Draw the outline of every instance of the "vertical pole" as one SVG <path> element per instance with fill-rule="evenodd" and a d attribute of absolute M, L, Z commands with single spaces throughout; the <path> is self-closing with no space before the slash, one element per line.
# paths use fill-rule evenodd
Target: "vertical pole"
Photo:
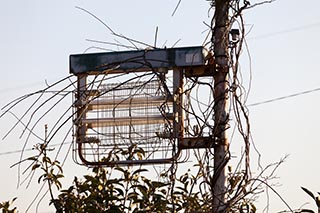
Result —
<path fill-rule="evenodd" d="M 214 110 L 215 115 L 214 120 L 215 125 L 213 134 L 214 136 L 214 176 L 212 182 L 213 205 L 212 213 L 220 213 L 225 212 L 226 203 L 227 181 L 226 165 L 229 159 L 229 151 L 228 153 L 229 144 L 226 130 L 228 126 L 228 104 L 229 78 L 228 49 L 229 37 L 228 39 L 229 31 L 229 19 L 228 15 L 229 5 L 229 0 L 215 0 L 215 26 L 212 34 L 213 38 L 212 39 L 214 47 L 215 66 L 214 85 L 214 97 L 215 101 Z"/>
<path fill-rule="evenodd" d="M 183 89 L 183 69 L 179 68 L 174 68 L 173 71 L 173 93 L 174 97 L 173 108 L 174 116 L 173 127 L 174 133 L 173 131 L 174 137 L 174 138 L 178 139 L 178 143 L 179 145 L 182 141 L 184 129 L 184 125 L 183 120 L 184 122 L 183 107 L 183 97 L 182 93 Z"/>
<path fill-rule="evenodd" d="M 81 120 L 86 118 L 85 106 L 86 100 L 86 92 L 87 76 L 85 75 L 81 75 L 77 76 L 77 89 L 76 100 L 79 104 L 77 107 L 77 111 L 76 126 L 77 124 L 76 131 L 76 137 L 78 148 L 78 152 L 79 156 L 82 161 L 82 162 L 86 162 L 86 160 L 82 151 L 83 150 L 82 146 L 85 139 L 87 128 L 82 122 L 83 121 Z"/>
<path fill-rule="evenodd" d="M 183 72 L 184 70 L 180 68 L 174 68 L 173 71 L 173 110 L 174 114 L 173 127 L 173 137 L 175 141 L 178 145 L 178 147 L 183 139 L 184 129 L 184 125 L 183 104 L 183 93 L 182 95 L 183 87 Z M 173 159 L 171 170 L 172 173 L 171 178 L 171 195 L 173 198 L 174 194 L 175 177 L 176 171 L 176 166 L 173 165 L 177 163 L 177 159 Z M 173 156 L 177 157 L 176 143 L 173 147 Z M 171 212 L 176 212 L 177 210 L 176 209 L 175 202 L 173 202 L 173 211 Z"/>

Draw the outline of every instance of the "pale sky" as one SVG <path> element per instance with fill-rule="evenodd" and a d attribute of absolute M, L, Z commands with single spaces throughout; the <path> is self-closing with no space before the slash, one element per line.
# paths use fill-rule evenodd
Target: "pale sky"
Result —
<path fill-rule="evenodd" d="M 64 1 L 60 0 L 54 1 L 33 0 L 27 1 L 9 1 L 1 0 L 0 13 L 0 24 L 1 28 L 0 39 L 0 66 L 2 71 L 0 94 L 0 107 L 19 96 L 45 87 L 45 80 L 51 83 L 69 75 L 68 60 L 71 53 L 82 53 L 91 46 L 97 46 L 108 49 L 110 47 L 85 41 L 89 39 L 113 42 L 114 38 L 104 26 L 86 13 L 76 8 L 78 6 L 90 11 L 106 23 L 115 31 L 137 40 L 153 44 L 155 29 L 159 27 L 157 46 L 172 46 L 177 40 L 182 39 L 176 46 L 199 46 L 204 42 L 206 26 L 202 22 L 210 22 L 208 15 L 209 3 L 204 0 L 183 0 L 175 15 L 171 15 L 178 1 L 169 0 L 155 1 L 92 1 L 76 0 Z M 268 4 L 246 11 L 244 16 L 248 32 L 247 40 L 252 62 L 252 84 L 248 104 L 256 103 L 280 97 L 320 88 L 320 78 L 318 52 L 318 35 L 320 39 L 320 2 L 316 0 L 301 1 L 295 0 L 278 0 L 271 4 Z M 318 166 L 320 145 L 318 137 L 320 114 L 317 110 L 320 106 L 320 92 L 316 92 L 250 107 L 250 115 L 253 139 L 262 156 L 262 162 L 265 166 L 276 161 L 289 154 L 288 159 L 276 172 L 278 178 L 273 182 L 279 184 L 275 189 L 279 192 L 292 208 L 298 208 L 307 202 L 313 202 L 299 187 L 304 186 L 315 192 L 320 190 Z M 17 196 L 16 206 L 23 212 L 34 197 L 39 186 L 35 184 L 27 190 L 24 185 L 17 190 L 17 168 L 9 169 L 19 158 L 19 153 L 6 153 L 11 151 L 22 150 L 24 140 L 18 140 L 21 127 L 0 144 L 1 173 L 0 178 L 0 201 L 7 200 Z M 75 165 L 70 157 L 64 170 L 69 181 L 63 187 L 69 187 L 74 175 L 80 176 L 87 173 L 86 168 Z M 270 212 L 285 210 L 285 205 L 269 190 L 270 202 Z M 0 119 L 0 136 L 3 137 L 14 121 L 10 115 Z M 244 80 L 249 78 L 248 54 L 244 52 L 241 67 Z M 44 201 L 40 208 L 40 212 L 53 212 L 51 207 L 47 207 L 48 202 Z M 265 197 L 257 203 L 260 213 L 265 205 Z M 254 157 L 251 162 L 256 165 L 257 161 Z M 314 203 L 307 205 L 315 209 Z M 39 128 L 38 132 L 42 134 L 43 130 Z M 21 111 L 27 109 L 21 106 Z"/>

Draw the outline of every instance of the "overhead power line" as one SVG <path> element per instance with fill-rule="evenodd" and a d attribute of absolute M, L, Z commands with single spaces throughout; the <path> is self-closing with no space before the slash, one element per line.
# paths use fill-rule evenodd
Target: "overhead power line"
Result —
<path fill-rule="evenodd" d="M 4 155 L 15 154 L 23 152 L 21 151 L 25 152 L 29 151 L 33 151 L 36 149 L 32 148 L 27 148 L 29 149 L 19 150 L 9 151 L 5 152 L 1 152 L 0 155 L 0 156 Z M 61 144 L 53 144 L 49 146 L 48 147 L 48 148 L 52 148 L 54 147 L 61 146 Z M 71 144 L 71 142 L 66 142 L 62 144 L 63 146 L 66 145 Z"/>
<path fill-rule="evenodd" d="M 279 35 L 284 34 L 300 31 L 301 31 L 312 28 L 320 27 L 320 22 L 315 22 L 310 24 L 299 26 L 291 28 L 288 28 L 280 31 L 268 33 L 267 34 L 259 35 L 251 37 L 248 38 L 248 40 L 258 39 L 262 39 Z"/>
<path fill-rule="evenodd" d="M 301 92 L 292 94 L 285 96 L 280 97 L 267 100 L 259 102 L 253 103 L 254 104 L 249 104 L 246 106 L 251 107 L 261 105 L 274 102 L 290 98 L 307 94 L 320 91 L 320 88 L 315 88 L 315 89 L 303 91 Z"/>

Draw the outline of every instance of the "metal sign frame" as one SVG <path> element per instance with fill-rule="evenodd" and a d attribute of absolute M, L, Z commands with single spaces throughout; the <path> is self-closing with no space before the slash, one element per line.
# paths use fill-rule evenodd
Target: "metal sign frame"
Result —
<path fill-rule="evenodd" d="M 70 72 L 77 76 L 77 87 L 74 106 L 75 110 L 75 117 L 74 121 L 76 138 L 76 147 L 79 157 L 83 164 L 90 166 L 138 165 L 145 164 L 161 164 L 170 163 L 177 160 L 182 149 L 197 148 L 205 148 L 209 147 L 209 138 L 184 138 L 183 84 L 183 80 L 185 76 L 212 76 L 213 74 L 206 64 L 207 51 L 202 47 L 185 47 L 183 48 L 160 49 L 150 50 L 129 51 L 86 54 L 70 55 Z M 88 111 L 98 106 L 97 98 L 92 98 L 88 99 L 88 97 L 97 96 L 98 91 L 88 89 L 87 78 L 92 75 L 108 75 L 120 73 L 145 72 L 161 73 L 167 69 L 172 70 L 173 87 L 170 96 L 173 106 L 173 112 L 169 119 L 171 120 L 173 125 L 171 138 L 173 139 L 172 151 L 173 155 L 167 158 L 139 159 L 105 161 L 100 159 L 96 160 L 89 159 L 86 155 L 84 147 L 86 143 L 97 143 L 97 139 L 87 137 L 87 131 L 95 125 L 115 125 L 106 118 L 100 120 L 102 124 L 97 124 L 94 120 L 86 117 Z M 132 103 L 142 101 L 136 98 L 131 100 L 121 101 L 121 104 Z M 130 118 L 130 122 L 143 122 L 143 117 L 139 118 Z M 117 124 L 126 125 L 126 121 L 117 119 Z M 161 117 L 153 118 L 153 122 L 157 122 L 157 118 L 161 123 Z M 156 102 L 157 98 L 147 100 Z M 99 104 L 108 104 L 107 102 L 103 103 L 100 100 Z"/>

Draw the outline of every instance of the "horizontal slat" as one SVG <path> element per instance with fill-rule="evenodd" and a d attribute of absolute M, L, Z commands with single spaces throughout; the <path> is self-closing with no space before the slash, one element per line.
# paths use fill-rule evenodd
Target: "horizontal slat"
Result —
<path fill-rule="evenodd" d="M 158 96 L 154 97 L 140 97 L 136 98 L 118 99 L 100 99 L 91 101 L 88 105 L 88 110 L 93 110 L 105 108 L 126 108 L 130 106 L 136 107 L 149 105 L 147 106 L 157 106 L 164 103 L 169 103 L 173 101 L 171 99 L 171 101 L 165 96 Z"/>
<path fill-rule="evenodd" d="M 157 124 L 162 124 L 166 122 L 166 120 L 172 120 L 173 118 L 173 114 L 169 113 L 171 114 L 167 114 L 167 116 L 165 119 L 162 115 L 137 117 L 128 117 L 108 118 L 98 118 L 100 119 L 92 118 L 83 119 L 80 121 L 84 124 L 87 124 L 89 128 L 105 127 L 118 126 L 138 125 Z"/>

